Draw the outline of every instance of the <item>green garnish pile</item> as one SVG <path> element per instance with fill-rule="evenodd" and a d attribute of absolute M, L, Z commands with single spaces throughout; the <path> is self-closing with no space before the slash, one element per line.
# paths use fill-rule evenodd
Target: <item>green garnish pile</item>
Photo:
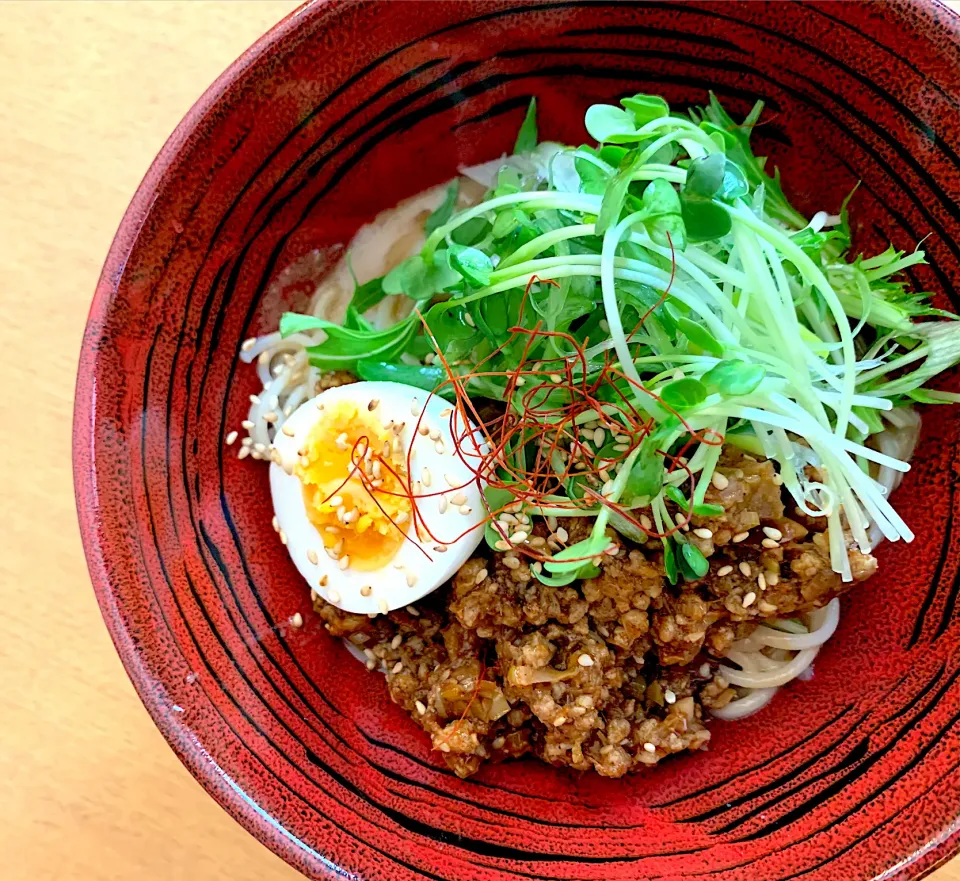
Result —
<path fill-rule="evenodd" d="M 866 443 L 886 427 L 880 414 L 913 404 L 955 402 L 960 396 L 926 389 L 927 382 L 960 361 L 960 323 L 929 305 L 929 294 L 908 291 L 901 271 L 924 261 L 923 251 L 852 255 L 846 198 L 837 217 L 805 218 L 789 205 L 777 175 L 770 177 L 749 144 L 762 104 L 737 125 L 712 95 L 708 106 L 676 114 L 661 97 L 639 94 L 613 105 L 590 106 L 584 124 L 597 146 L 538 145 L 535 106 L 531 104 L 512 157 L 504 159 L 482 202 L 457 212 L 457 183 L 427 222 L 423 250 L 383 277 L 359 286 L 342 325 L 295 313 L 283 316 L 282 333 L 322 329 L 326 337 L 307 351 L 315 367 L 352 370 L 363 379 L 398 381 L 444 394 L 505 402 L 511 431 L 497 451 L 496 475 L 486 493 L 493 513 L 521 499 L 523 511 L 540 516 L 597 516 L 590 537 L 544 560 L 536 575 L 548 583 L 563 584 L 596 572 L 592 561 L 608 547 L 607 524 L 636 540 L 661 537 L 670 580 L 703 578 L 708 563 L 678 528 L 678 517 L 720 515 L 704 498 L 724 442 L 776 460 L 785 486 L 803 511 L 828 518 L 832 567 L 850 579 L 844 528 L 864 551 L 870 550 L 867 528 L 872 522 L 890 541 L 913 536 L 870 474 L 870 464 L 906 471 L 909 466 Z M 405 294 L 416 306 L 408 317 L 385 329 L 374 328 L 363 314 L 389 294 Z M 605 428 L 600 449 L 577 433 L 583 425 Z M 505 536 L 491 519 L 487 539 L 502 550 Z M 548 446 L 543 426 L 552 424 L 556 433 Z M 584 463 L 576 474 L 569 465 L 578 455 Z"/>

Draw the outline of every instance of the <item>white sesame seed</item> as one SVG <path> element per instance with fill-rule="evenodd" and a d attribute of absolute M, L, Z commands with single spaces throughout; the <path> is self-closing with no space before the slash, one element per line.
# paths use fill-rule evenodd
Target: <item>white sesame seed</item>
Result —
<path fill-rule="evenodd" d="M 459 507 L 459 512 L 463 515 L 469 515 L 472 511 L 472 506 L 465 504 Z"/>
<path fill-rule="evenodd" d="M 768 586 L 776 586 L 779 582 L 779 574 L 774 572 L 765 576 Z"/>
<path fill-rule="evenodd" d="M 318 565 L 319 559 L 317 551 L 311 548 L 307 550 L 307 557 L 310 563 L 314 565 Z"/>
<path fill-rule="evenodd" d="M 713 536 L 713 532 L 709 528 L 701 527 L 693 530 L 693 534 L 700 538 L 707 539 L 711 539 Z"/>
<path fill-rule="evenodd" d="M 443 440 L 437 440 L 435 444 L 435 451 L 441 455 L 445 453 L 445 446 Z"/>
<path fill-rule="evenodd" d="M 667 704 L 671 705 L 675 703 L 677 698 L 675 693 L 670 689 L 666 689 L 664 693 L 664 698 Z"/>
<path fill-rule="evenodd" d="M 508 541 L 502 540 L 498 540 L 494 546 L 495 550 L 502 551 L 508 550 L 511 546 Z"/>
<path fill-rule="evenodd" d="M 478 571 L 473 582 L 477 585 L 483 582 L 488 576 L 488 570 L 485 568 Z"/>
<path fill-rule="evenodd" d="M 538 561 L 531 564 L 531 570 L 537 573 L 541 573 L 543 568 L 542 563 Z"/>
<path fill-rule="evenodd" d="M 256 339 L 254 336 L 243 341 L 241 345 L 241 351 L 246 352 L 250 350 L 256 343 Z"/>
<path fill-rule="evenodd" d="M 762 547 L 766 549 L 774 549 L 779 547 L 779 543 L 773 539 L 769 538 L 764 538 L 761 542 Z"/>
<path fill-rule="evenodd" d="M 719 578 L 730 574 L 733 570 L 733 565 L 726 565 L 717 570 L 716 574 Z"/>
<path fill-rule="evenodd" d="M 643 746 L 644 750 L 649 753 L 656 753 L 656 748 L 654 744 L 650 742 L 646 742 Z"/>
<path fill-rule="evenodd" d="M 419 402 L 417 397 L 412 398 L 411 405 L 410 409 L 411 415 L 416 417 L 420 415 Z"/>
<path fill-rule="evenodd" d="M 395 521 L 398 525 L 406 522 L 409 518 L 409 514 L 405 511 L 399 511 L 395 517 Z"/>
<path fill-rule="evenodd" d="M 406 576 L 406 582 L 409 587 L 413 587 L 416 583 L 418 579 L 417 575 L 409 571 Z"/>
<path fill-rule="evenodd" d="M 746 608 L 750 606 L 756 599 L 756 593 L 750 590 L 744 597 L 742 603 L 743 607 Z"/>
<path fill-rule="evenodd" d="M 411 605 L 406 606 L 406 610 L 411 616 L 418 617 L 420 613 L 418 609 Z"/>
<path fill-rule="evenodd" d="M 426 424 L 421 424 L 417 430 L 419 435 L 425 437 L 429 435 L 430 429 Z"/>
<path fill-rule="evenodd" d="M 553 724 L 556 727 L 560 727 L 565 724 L 567 720 L 565 716 L 561 714 L 554 719 Z"/>
<path fill-rule="evenodd" d="M 459 492 L 450 498 L 450 502 L 454 505 L 458 507 L 467 504 L 467 497 L 465 493 Z"/>
<path fill-rule="evenodd" d="M 363 651 L 366 657 L 371 661 L 375 660 L 376 656 L 371 648 L 364 648 Z"/>
<path fill-rule="evenodd" d="M 521 565 L 520 561 L 516 556 L 509 554 L 504 556 L 502 561 L 504 565 L 511 569 L 517 569 Z"/>
<path fill-rule="evenodd" d="M 422 475 L 421 477 L 423 485 L 427 487 L 430 487 L 432 483 L 432 475 L 428 467 L 424 467 L 422 470 Z"/>
<path fill-rule="evenodd" d="M 346 432 L 342 432 L 336 439 L 335 443 L 339 450 L 344 450 L 348 448 L 347 439 L 348 437 Z"/>
<path fill-rule="evenodd" d="M 376 662 L 372 660 L 368 660 L 366 663 L 366 666 L 369 671 L 373 671 L 376 667 Z"/>
<path fill-rule="evenodd" d="M 341 557 L 338 564 L 340 570 L 346 570 L 349 565 L 349 555 L 344 555 L 346 556 Z"/>
<path fill-rule="evenodd" d="M 603 445 L 605 438 L 606 434 L 603 429 L 598 427 L 593 433 L 592 438 L 594 445 L 599 449 Z"/>
<path fill-rule="evenodd" d="M 764 573 L 760 572 L 757 578 L 758 587 L 761 591 L 766 589 L 767 585 L 766 579 Z"/>
<path fill-rule="evenodd" d="M 417 709 L 418 713 L 422 715 L 426 713 L 427 709 L 425 705 L 419 700 L 415 700 L 415 708 Z"/>
<path fill-rule="evenodd" d="M 578 664 L 583 667 L 591 667 L 594 663 L 594 659 L 588 654 L 585 653 L 578 656 Z"/>
<path fill-rule="evenodd" d="M 241 427 L 246 430 L 254 429 L 255 424 L 252 420 L 246 419 L 241 422 Z"/>
<path fill-rule="evenodd" d="M 563 527 L 559 527 L 556 531 L 556 536 L 559 541 L 564 543 L 568 541 L 569 537 L 568 531 Z"/>
<path fill-rule="evenodd" d="M 518 376 L 515 385 L 519 387 L 524 385 L 526 381 L 524 377 L 522 376 Z"/>
<path fill-rule="evenodd" d="M 261 402 L 259 397 L 254 394 L 249 395 L 249 400 L 252 405 L 259 405 Z"/>
<path fill-rule="evenodd" d="M 386 614 L 389 610 L 389 605 L 385 599 L 381 598 L 378 602 L 378 608 L 381 614 Z M 394 672 L 400 672 L 395 670 Z M 402 664 L 401 667 L 402 670 Z"/>
<path fill-rule="evenodd" d="M 562 383 L 562 377 L 558 374 L 550 374 L 549 377 L 550 381 L 556 384 Z"/>
<path fill-rule="evenodd" d="M 226 445 L 232 445 L 236 440 L 238 436 L 238 432 L 235 430 L 228 433 L 225 439 Z"/>
<path fill-rule="evenodd" d="M 289 620 L 289 622 L 293 628 L 300 628 L 303 624 L 303 619 L 301 613 L 297 612 Z"/>
<path fill-rule="evenodd" d="M 439 414 L 439 418 L 447 418 L 454 412 L 452 408 L 446 408 L 441 410 Z"/>
<path fill-rule="evenodd" d="M 749 536 L 749 531 L 744 531 L 734 535 L 732 541 L 735 543 L 739 543 L 745 541 Z"/>
<path fill-rule="evenodd" d="M 778 542 L 783 539 L 783 534 L 778 528 L 766 526 L 762 530 L 767 537 Z"/>
<path fill-rule="evenodd" d="M 617 452 L 627 452 L 630 448 L 628 444 L 615 444 L 612 449 Z"/>
<path fill-rule="evenodd" d="M 278 532 L 280 528 L 278 519 L 275 515 L 272 519 L 272 525 L 275 532 Z"/>
<path fill-rule="evenodd" d="M 263 414 L 263 418 L 265 422 L 272 423 L 276 422 L 279 416 L 275 411 L 271 410 Z"/>
<path fill-rule="evenodd" d="M 291 437 L 295 437 L 295 431 L 290 425 L 285 423 L 282 427 L 281 430 L 284 435 Z"/>
<path fill-rule="evenodd" d="M 715 470 L 710 480 L 712 484 L 717 490 L 724 491 L 729 485 L 729 480 L 725 475 Z"/>
<path fill-rule="evenodd" d="M 448 547 L 443 544 L 437 544 L 433 546 L 434 550 L 439 553 L 443 553 L 447 551 Z"/>
<path fill-rule="evenodd" d="M 653 527 L 653 524 L 650 518 L 646 514 L 642 514 L 639 519 L 640 524 L 643 529 L 647 531 L 651 531 Z"/>
<path fill-rule="evenodd" d="M 372 593 L 372 587 L 369 585 L 365 585 L 360 588 L 360 592 L 361 596 L 365 597 L 369 597 Z"/>
<path fill-rule="evenodd" d="M 280 540 L 283 545 L 287 545 L 287 536 L 284 530 L 281 528 L 278 533 Z"/>
<path fill-rule="evenodd" d="M 749 563 L 745 561 L 739 562 L 739 571 L 746 577 L 750 577 L 752 571 Z"/>
<path fill-rule="evenodd" d="M 519 530 L 511 535 L 509 539 L 511 543 L 515 544 L 519 544 L 523 542 L 527 539 L 528 535 L 527 531 Z"/>
<path fill-rule="evenodd" d="M 464 318 L 465 322 L 471 327 L 476 327 L 474 319 L 470 313 L 465 313 Z"/>

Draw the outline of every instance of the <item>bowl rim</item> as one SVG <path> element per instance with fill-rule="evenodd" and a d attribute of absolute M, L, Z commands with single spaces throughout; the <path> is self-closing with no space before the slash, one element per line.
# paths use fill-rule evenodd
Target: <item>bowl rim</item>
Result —
<path fill-rule="evenodd" d="M 137 244 L 145 219 L 150 215 L 156 195 L 177 164 L 183 147 L 204 125 L 233 86 L 276 45 L 308 23 L 314 24 L 328 16 L 335 16 L 352 0 L 305 0 L 254 41 L 204 90 L 173 130 L 146 171 L 120 221 L 101 270 L 85 324 L 74 394 L 71 453 L 74 492 L 82 544 L 92 586 L 105 624 L 125 670 L 147 712 L 179 760 L 216 803 L 258 841 L 291 866 L 315 877 L 343 879 L 343 870 L 322 853 L 311 847 L 265 812 L 198 743 L 192 727 L 170 712 L 157 683 L 129 633 L 115 596 L 98 531 L 100 522 L 94 447 L 97 432 L 92 419 L 96 394 L 95 369 L 85 373 L 83 366 L 97 367 L 99 353 L 88 354 L 90 338 L 95 338 L 116 297 L 127 261 Z M 921 879 L 941 867 L 960 853 L 960 816 L 945 829 L 930 832 L 928 841 L 905 859 L 891 865 L 872 881 Z M 953 18 L 952 30 L 960 35 L 960 8 L 954 9 L 943 0 L 907 0 L 911 7 L 944 13 Z"/>
<path fill-rule="evenodd" d="M 273 47 L 308 23 L 338 13 L 348 0 L 306 0 L 257 38 L 200 95 L 171 133 L 145 173 L 121 219 L 98 278 L 85 326 L 74 391 L 71 451 L 74 493 L 82 545 L 92 586 L 106 627 L 126 672 L 146 710 L 176 756 L 208 794 L 253 837 L 294 868 L 306 858 L 311 872 L 318 877 L 343 878 L 336 865 L 269 816 L 198 744 L 193 729 L 168 710 L 153 675 L 144 662 L 124 622 L 113 589 L 102 544 L 97 534 L 100 520 L 94 461 L 94 445 L 97 433 L 93 421 L 95 394 L 95 370 L 99 357 L 95 352 L 89 360 L 94 370 L 84 373 L 90 338 L 96 336 L 117 295 L 124 270 L 159 191 L 177 163 L 183 146 L 200 130 L 230 90 Z"/>

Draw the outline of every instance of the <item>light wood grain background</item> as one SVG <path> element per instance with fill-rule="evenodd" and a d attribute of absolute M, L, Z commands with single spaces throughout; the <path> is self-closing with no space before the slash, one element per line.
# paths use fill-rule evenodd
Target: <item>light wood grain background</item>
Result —
<path fill-rule="evenodd" d="M 0 343 L 5 378 L 0 394 L 6 416 L 0 427 L 0 879 L 12 881 L 293 881 L 298 875 L 260 845 L 214 804 L 173 756 L 139 702 L 113 650 L 89 585 L 76 525 L 70 470 L 70 426 L 74 378 L 82 330 L 98 272 L 126 205 L 157 150 L 202 90 L 262 32 L 295 7 L 294 0 L 71 2 L 0 2 Z M 935 881 L 960 881 L 960 864 L 939 870 Z"/>

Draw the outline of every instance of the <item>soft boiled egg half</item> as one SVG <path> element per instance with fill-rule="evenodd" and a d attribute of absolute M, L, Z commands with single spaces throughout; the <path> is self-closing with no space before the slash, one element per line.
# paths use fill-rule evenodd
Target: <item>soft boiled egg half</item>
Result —
<path fill-rule="evenodd" d="M 270 485 L 277 527 L 295 565 L 308 584 L 325 600 L 349 612 L 375 614 L 409 605 L 447 581 L 467 559 L 482 538 L 486 515 L 479 476 L 483 446 L 477 427 L 465 421 L 448 401 L 413 387 L 391 382 L 360 382 L 327 389 L 293 411 L 273 441 L 279 455 L 270 466 Z"/>

